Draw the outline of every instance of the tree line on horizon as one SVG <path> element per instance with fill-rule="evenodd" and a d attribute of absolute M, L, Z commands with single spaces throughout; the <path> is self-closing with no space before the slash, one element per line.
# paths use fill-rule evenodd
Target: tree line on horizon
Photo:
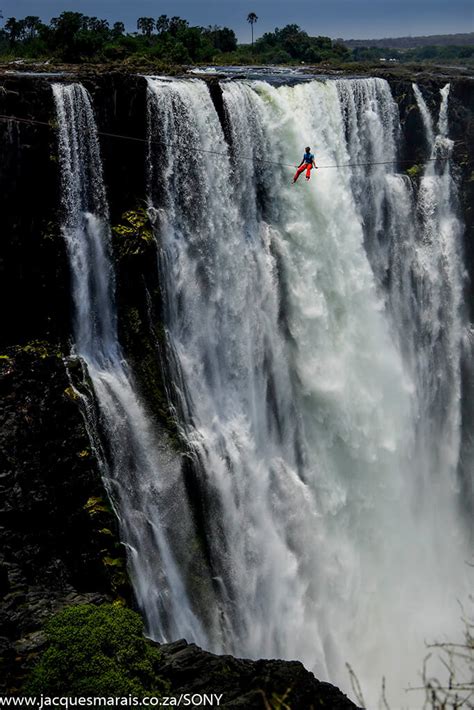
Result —
<path fill-rule="evenodd" d="M 204 27 L 190 25 L 188 21 L 178 16 L 141 17 L 137 19 L 136 32 L 127 32 L 123 22 L 118 21 L 111 24 L 106 20 L 67 10 L 46 24 L 38 16 L 27 16 L 21 19 L 13 17 L 6 19 L 0 33 L 0 58 L 51 59 L 67 63 L 148 60 L 177 65 L 197 63 L 248 64 L 307 64 L 361 62 L 377 62 L 387 56 L 400 62 L 413 61 L 474 60 L 474 47 L 425 46 L 417 49 L 388 51 L 378 47 L 347 47 L 343 41 L 321 36 L 311 36 L 294 23 L 265 33 L 254 41 L 254 24 L 259 20 L 255 13 L 249 13 L 247 19 L 252 29 L 252 44 L 238 44 L 234 30 L 216 25 Z"/>
<path fill-rule="evenodd" d="M 9 17 L 0 31 L 0 57 L 51 58 L 66 62 L 125 60 L 130 57 L 157 60 L 172 64 L 215 62 L 256 63 L 278 63 L 336 61 L 348 61 L 352 55 L 341 43 L 333 42 L 329 37 L 311 37 L 295 24 L 264 34 L 250 45 L 238 44 L 234 30 L 216 25 L 207 27 L 191 26 L 187 20 L 177 16 L 138 17 L 136 32 L 126 32 L 124 23 L 119 21 L 111 24 L 106 20 L 88 16 L 78 12 L 65 11 L 46 24 L 37 16 L 28 16 L 22 19 Z M 255 13 L 249 13 L 247 19 L 253 30 L 258 18 Z"/>
<path fill-rule="evenodd" d="M 110 25 L 108 21 L 95 17 L 90 17 L 79 12 L 65 11 L 46 24 L 38 16 L 28 16 L 22 19 L 8 18 L 0 32 L 0 54 L 4 56 L 10 54 L 27 58 L 51 57 L 66 62 L 121 60 L 133 55 L 147 55 L 154 59 L 165 59 L 171 63 L 179 63 L 207 61 L 217 53 L 233 51 L 237 46 L 236 34 L 227 27 L 190 27 L 188 22 L 181 18 L 162 15 L 157 19 L 146 17 L 137 18 L 137 33 L 127 33 L 123 22 L 118 21 Z"/>
<path fill-rule="evenodd" d="M 351 48 L 360 47 L 375 47 L 387 49 L 417 49 L 424 46 L 465 46 L 474 45 L 474 32 L 461 33 L 411 36 L 389 37 L 374 39 L 358 39 L 340 40 L 347 46 Z"/>

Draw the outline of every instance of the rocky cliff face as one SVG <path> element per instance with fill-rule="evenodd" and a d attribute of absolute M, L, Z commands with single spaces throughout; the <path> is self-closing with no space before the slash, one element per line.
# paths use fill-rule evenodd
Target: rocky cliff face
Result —
<path fill-rule="evenodd" d="M 5 348 L 0 358 L 0 429 L 0 514 L 0 665 L 4 667 L 0 679 L 0 691 L 20 686 L 29 661 L 33 660 L 38 632 L 49 615 L 68 604 L 102 600 L 119 596 L 130 599 L 123 552 L 116 535 L 116 523 L 105 496 L 77 401 L 78 396 L 71 386 L 60 349 L 46 340 Z"/>
<path fill-rule="evenodd" d="M 0 120 L 0 292 L 3 322 L 0 331 L 0 494 L 0 663 L 4 664 L 0 691 L 19 689 L 41 643 L 41 626 L 51 613 L 67 604 L 118 598 L 133 603 L 126 577 L 124 558 L 81 412 L 80 399 L 71 383 L 81 379 L 80 364 L 70 359 L 71 310 L 68 267 L 64 243 L 59 228 L 59 187 L 51 80 L 39 77 L 4 75 L 0 77 L 0 115 L 44 122 L 45 125 Z M 169 431 L 177 448 L 181 447 L 173 427 L 166 396 L 166 371 L 160 362 L 160 325 L 159 300 L 156 250 L 143 209 L 145 203 L 146 115 L 146 81 L 141 77 L 118 74 L 87 75 L 81 79 L 94 98 L 99 131 L 139 139 L 130 140 L 102 135 L 101 145 L 113 227 L 120 337 L 151 414 Z M 451 128 L 456 142 L 454 157 L 460 185 L 461 206 L 466 225 L 465 242 L 467 266 L 474 276 L 474 81 L 462 78 L 452 82 L 450 109 Z M 393 93 L 399 105 L 404 134 L 403 160 L 422 163 L 422 127 L 409 80 L 393 80 Z M 172 645 L 167 652 L 178 688 L 198 688 L 198 675 L 215 663 L 209 655 L 192 650 L 199 671 L 188 673 L 189 647 Z M 246 675 L 289 673 L 290 665 L 262 666 L 247 664 Z M 439 88 L 446 82 L 427 78 L 423 83 L 432 105 L 439 105 Z M 313 687 L 301 665 L 291 669 L 303 687 Z M 224 120 L 217 81 L 210 88 L 220 116 Z M 309 695 L 303 692 L 291 707 L 307 708 Z M 354 707 L 347 700 L 333 701 L 330 707 Z M 260 707 L 243 701 L 240 707 Z"/>

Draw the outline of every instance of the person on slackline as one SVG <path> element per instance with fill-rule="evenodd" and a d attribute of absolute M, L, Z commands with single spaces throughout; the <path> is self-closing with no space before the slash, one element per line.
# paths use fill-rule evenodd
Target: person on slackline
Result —
<path fill-rule="evenodd" d="M 309 146 L 305 148 L 305 152 L 302 161 L 298 167 L 293 179 L 293 184 L 296 182 L 301 174 L 306 171 L 306 180 L 310 180 L 310 175 L 313 168 L 317 169 L 317 165 L 315 164 L 315 160 L 314 155 L 310 152 L 310 148 Z"/>

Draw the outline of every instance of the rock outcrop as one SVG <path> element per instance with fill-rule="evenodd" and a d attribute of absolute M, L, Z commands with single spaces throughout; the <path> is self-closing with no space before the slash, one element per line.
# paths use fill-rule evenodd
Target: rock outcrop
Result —
<path fill-rule="evenodd" d="M 356 706 L 340 691 L 329 683 L 321 682 L 298 661 L 288 662 L 277 660 L 264 660 L 254 661 L 239 659 L 229 656 L 219 656 L 203 651 L 193 644 L 189 644 L 182 640 L 171 644 L 160 646 L 161 658 L 160 674 L 170 682 L 172 694 L 176 697 L 183 693 L 193 694 L 214 693 L 222 696 L 222 707 L 227 708 L 240 708 L 244 710 L 265 710 L 288 707 L 292 710 L 316 710 L 323 707 L 332 710 L 356 710 Z"/>
<path fill-rule="evenodd" d="M 7 348 L 0 355 L 0 664 L 0 692 L 21 687 L 22 679 L 36 648 L 42 643 L 41 631 L 43 624 L 52 614 L 68 604 L 89 601 L 98 602 L 119 597 L 130 600 L 130 591 L 126 575 L 123 547 L 118 543 L 116 521 L 107 501 L 78 404 L 78 396 L 71 385 L 60 350 L 46 341 L 34 341 L 24 345 Z"/>

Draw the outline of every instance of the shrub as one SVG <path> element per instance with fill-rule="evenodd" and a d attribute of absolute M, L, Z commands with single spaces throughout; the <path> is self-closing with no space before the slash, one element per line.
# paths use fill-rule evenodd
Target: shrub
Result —
<path fill-rule="evenodd" d="M 168 690 L 167 684 L 159 677 L 160 653 L 158 647 L 143 636 L 142 620 L 138 614 L 117 604 L 105 604 L 98 606 L 86 604 L 66 608 L 51 618 L 45 627 L 48 645 L 27 681 L 25 691 L 28 695 L 53 694 L 71 696 L 85 696 L 106 695 L 123 696 L 129 694 L 140 696 L 158 695 Z"/>
<path fill-rule="evenodd" d="M 407 169 L 406 172 L 408 175 L 412 180 L 416 180 L 421 177 L 423 171 L 423 167 L 417 164 Z"/>

